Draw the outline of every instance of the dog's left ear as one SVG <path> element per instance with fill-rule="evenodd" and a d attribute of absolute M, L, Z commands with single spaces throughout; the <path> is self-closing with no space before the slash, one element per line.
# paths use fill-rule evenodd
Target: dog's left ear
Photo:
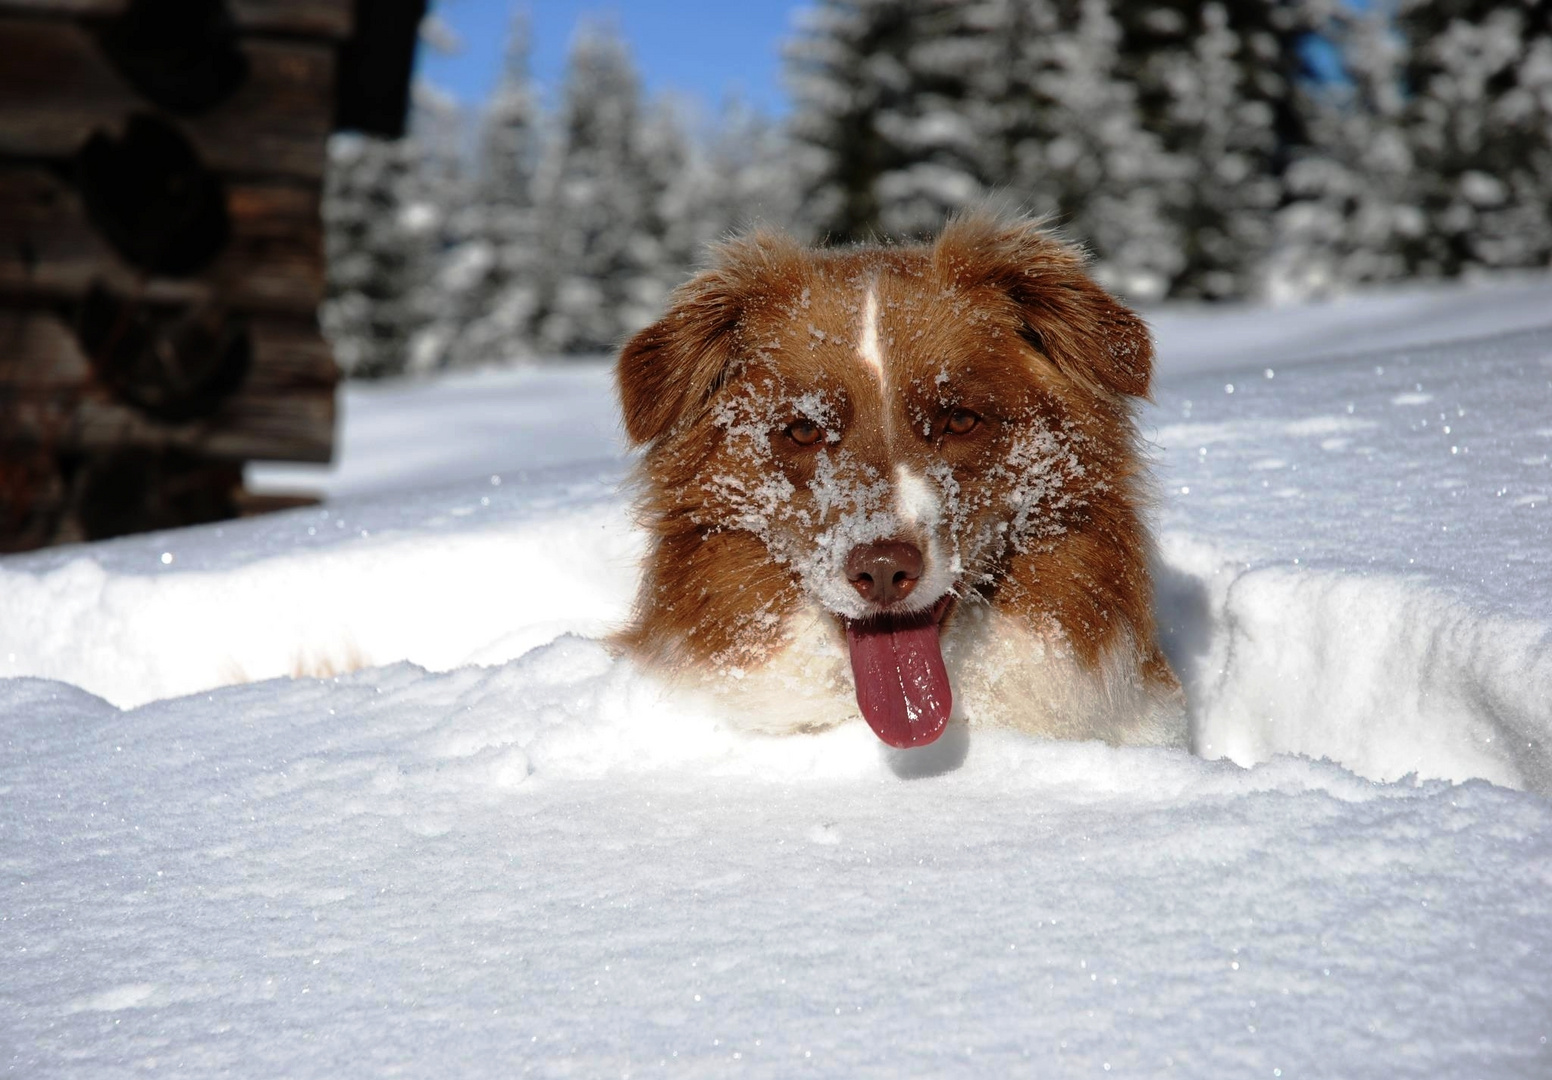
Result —
<path fill-rule="evenodd" d="M 633 445 L 652 443 L 669 432 L 678 422 L 703 408 L 722 384 L 735 357 L 735 340 L 741 315 L 763 282 L 768 289 L 775 273 L 784 268 L 796 246 L 788 237 L 774 231 L 759 231 L 727 242 L 714 252 L 714 265 L 678 288 L 670 297 L 668 310 L 661 320 L 637 333 L 623 346 L 615 370 L 627 435 Z"/>
<path fill-rule="evenodd" d="M 952 221 L 939 238 L 933 254 L 940 271 L 960 287 L 990 286 L 1005 292 L 1019 307 L 1024 336 L 1067 377 L 1095 392 L 1141 397 L 1148 396 L 1154 351 L 1151 336 L 1143 320 L 1095 283 L 1086 272 L 1086 261 L 1079 251 L 1052 238 L 1029 219 L 1004 220 L 987 213 L 976 213 Z"/>

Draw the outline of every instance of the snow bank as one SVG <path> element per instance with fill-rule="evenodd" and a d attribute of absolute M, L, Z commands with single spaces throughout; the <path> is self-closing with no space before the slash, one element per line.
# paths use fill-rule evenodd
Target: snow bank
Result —
<path fill-rule="evenodd" d="M 1251 765 L 1287 753 L 1330 759 L 1365 777 L 1388 782 L 1410 775 L 1461 780 L 1474 777 L 1552 795 L 1552 634 L 1544 623 L 1487 617 L 1414 581 L 1397 577 L 1364 577 L 1276 567 L 1248 570 L 1176 535 L 1167 541 L 1160 610 L 1167 653 L 1189 689 L 1195 752 Z"/>
<path fill-rule="evenodd" d="M 504 666 L 430 675 L 405 664 L 333 679 L 247 685 L 123 712 L 58 683 L 13 679 L 2 692 L 5 877 L 0 882 L 8 1066 L 22 1075 L 117 1077 L 160 1071 L 261 1076 L 422 1075 L 865 1075 L 1226 1075 L 1541 1075 L 1549 1063 L 1552 804 L 1484 783 L 1372 785 L 1337 767 L 1287 757 L 1251 771 L 1178 753 L 1044 742 L 1006 733 L 944 736 L 948 754 L 923 769 L 884 749 L 861 724 L 814 736 L 768 739 L 730 734 L 713 717 L 672 710 L 595 644 L 567 636 Z"/>
<path fill-rule="evenodd" d="M 1146 426 L 1161 445 L 1162 607 L 1167 647 L 1188 687 L 1196 751 L 1250 765 L 1284 752 L 1330 759 L 1371 779 L 1472 777 L 1552 793 L 1552 534 L 1552 332 L 1527 332 L 1459 344 L 1393 351 L 1344 362 L 1167 378 Z M 566 632 L 597 638 L 625 618 L 641 546 L 618 490 L 624 468 L 598 436 L 613 413 L 601 368 L 475 378 L 432 390 L 427 417 L 459 415 L 472 391 L 492 417 L 503 391 L 575 409 L 573 443 L 518 409 L 519 428 L 493 440 L 512 456 L 570 455 L 573 462 L 385 496 L 334 499 L 325 509 L 5 560 L 0 569 L 8 616 L 0 622 L 0 672 L 62 679 L 125 707 L 222 685 L 289 675 L 323 675 L 406 660 L 435 671 L 507 661 Z M 414 406 L 402 387 L 384 406 L 390 417 Z M 406 482 L 442 466 L 411 457 Z M 362 419 L 369 432 L 394 425 Z"/>
<path fill-rule="evenodd" d="M 1398 350 L 1337 362 L 1179 378 L 1166 382 L 1153 418 L 1162 447 L 1163 615 L 1168 650 L 1187 683 L 1197 752 L 1250 764 L 1287 752 L 1328 758 L 1375 780 L 1414 774 L 1460 780 L 1472 776 L 1552 794 L 1552 464 L 1552 331 L 1531 331 L 1442 346 Z"/>
<path fill-rule="evenodd" d="M 7 600 L 7 617 L 0 621 L 0 673 L 21 673 L 72 682 L 125 707 L 223 685 L 285 676 L 321 676 L 404 659 L 437 670 L 508 659 L 567 632 L 601 636 L 617 621 L 634 588 L 640 545 L 618 493 L 618 467 L 578 481 L 514 478 L 503 487 L 488 479 L 388 503 L 366 502 L 56 552 L 0 563 L 0 592 Z"/>

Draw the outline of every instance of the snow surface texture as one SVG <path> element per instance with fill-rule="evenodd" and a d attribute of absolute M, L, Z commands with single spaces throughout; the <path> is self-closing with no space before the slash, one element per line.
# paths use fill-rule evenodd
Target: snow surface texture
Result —
<path fill-rule="evenodd" d="M 820 735 L 770 739 L 731 732 L 715 715 L 683 709 L 592 640 L 626 611 L 641 546 L 617 489 L 623 473 L 603 369 L 482 376 L 416 388 L 348 390 L 343 458 L 326 508 L 0 560 L 0 765 L 0 1059 L 15 1076 L 754 1075 L 1545 1077 L 1552 1071 L 1552 464 L 1552 328 L 1456 342 L 1296 364 L 1266 330 L 1249 369 L 1234 360 L 1217 315 L 1162 319 L 1163 380 L 1145 422 L 1161 447 L 1161 619 L 1192 704 L 1196 756 L 954 729 L 927 751 L 888 752 L 860 721 Z M 1266 313 L 1296 349 L 1348 309 Z M 1481 307 L 1482 296 L 1429 294 L 1425 306 Z M 460 456 L 442 457 L 439 417 L 457 427 Z"/>

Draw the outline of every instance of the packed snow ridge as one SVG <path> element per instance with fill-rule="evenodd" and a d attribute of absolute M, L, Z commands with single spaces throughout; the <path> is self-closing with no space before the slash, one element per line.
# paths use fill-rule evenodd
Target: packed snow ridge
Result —
<path fill-rule="evenodd" d="M 627 613 L 643 545 L 621 490 L 626 468 L 602 365 L 347 390 L 343 458 L 320 508 L 0 560 L 0 1050 L 16 1075 L 558 1075 L 948 1075 L 1547 1076 L 1552 1064 L 1552 494 L 1552 327 L 1484 335 L 1470 314 L 1506 302 L 1459 292 L 1454 322 L 1435 294 L 1366 353 L 1293 362 L 1353 311 L 1262 313 L 1255 347 L 1232 348 L 1218 315 L 1163 319 L 1161 385 L 1143 423 L 1158 448 L 1159 609 L 1167 647 L 1191 699 L 1193 754 L 1043 741 L 1001 731 L 954 729 L 927 751 L 888 751 L 860 721 L 815 736 L 767 737 L 734 732 L 713 709 L 670 698 L 598 642 Z M 1479 336 L 1409 338 L 1426 316 Z M 294 486 L 295 470 L 270 470 L 259 481 Z"/>
<path fill-rule="evenodd" d="M 1146 422 L 1161 454 L 1159 602 L 1166 647 L 1190 694 L 1195 752 L 1251 765 L 1285 752 L 1332 760 L 1368 778 L 1478 778 L 1552 794 L 1552 466 L 1552 333 L 1529 331 L 1466 343 L 1375 353 L 1350 361 L 1168 377 Z M 541 468 L 388 494 L 337 497 L 316 510 L 5 560 L 0 567 L 7 612 L 0 624 L 0 672 L 69 681 L 123 708 L 237 683 L 338 673 L 404 661 L 435 671 L 507 663 L 566 633 L 596 640 L 626 616 L 641 546 L 620 490 L 625 467 L 613 438 L 605 373 L 587 368 L 456 382 L 396 394 L 373 410 L 371 389 L 350 406 L 367 432 L 417 424 L 432 431 L 438 407 L 465 417 L 473 401 L 494 415 L 514 400 L 531 416 L 576 416 L 571 435 L 545 428 L 531 435 Z M 398 439 L 365 472 L 379 487 L 428 467 Z M 530 448 L 502 446 L 518 459 Z"/>

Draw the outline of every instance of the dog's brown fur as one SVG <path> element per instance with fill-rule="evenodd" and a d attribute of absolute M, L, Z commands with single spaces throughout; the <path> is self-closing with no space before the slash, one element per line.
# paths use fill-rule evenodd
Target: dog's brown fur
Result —
<path fill-rule="evenodd" d="M 794 613 L 816 607 L 847 616 L 814 570 L 799 572 L 804 544 L 823 544 L 838 514 L 827 502 L 832 473 L 871 491 L 902 470 L 925 477 L 953 509 L 938 549 L 967 555 L 950 588 L 959 600 L 941 627 L 946 649 L 962 612 L 982 605 L 1039 638 L 1100 679 L 1119 680 L 1172 719 L 1152 722 L 1135 737 L 1106 722 L 1020 721 L 1018 702 L 1008 702 L 1004 722 L 1064 734 L 1096 734 L 1114 741 L 1180 741 L 1181 733 L 1158 734 L 1179 712 L 1179 686 L 1156 645 L 1147 562 L 1151 544 L 1139 511 L 1145 479 L 1132 416 L 1134 403 L 1148 394 L 1153 346 L 1143 321 L 1088 279 L 1082 257 L 1029 222 L 978 214 L 952 222 L 934 244 L 814 251 L 773 232 L 758 232 L 721 247 L 714 266 L 675 292 L 665 318 L 632 338 L 619 357 L 618 380 L 628 437 L 642 448 L 640 510 L 652 542 L 634 618 L 615 640 L 631 655 L 659 670 L 714 682 L 721 674 L 757 671 L 812 628 Z M 864 294 L 887 369 L 874 370 L 858 359 Z M 781 425 L 823 411 L 824 441 L 812 448 L 783 437 Z M 1004 521 L 1032 481 L 1018 472 L 1042 471 L 1038 520 Z M 945 416 L 968 408 L 980 421 L 967 435 L 947 432 Z M 933 527 L 901 520 L 894 530 L 927 545 Z M 771 428 L 766 446 L 749 432 L 762 415 Z M 770 483 L 791 496 L 771 506 Z M 1027 446 L 1039 444 L 1047 456 L 1031 460 Z"/>

